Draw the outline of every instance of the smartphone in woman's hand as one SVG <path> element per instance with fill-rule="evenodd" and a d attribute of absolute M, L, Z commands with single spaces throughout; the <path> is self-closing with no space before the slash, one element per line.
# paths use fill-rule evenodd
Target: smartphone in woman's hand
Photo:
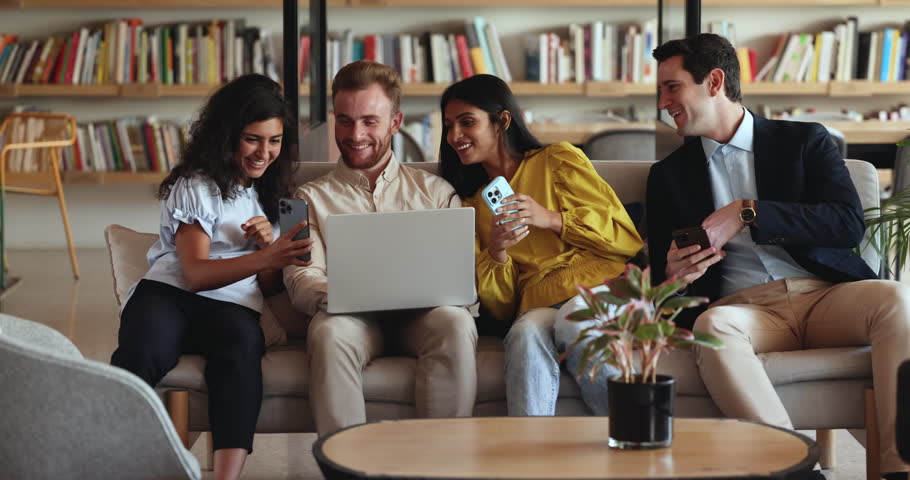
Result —
<path fill-rule="evenodd" d="M 513 190 L 506 179 L 501 176 L 497 176 L 482 190 L 481 195 L 483 199 L 495 216 L 504 212 L 497 212 L 497 209 L 508 204 L 503 204 L 501 200 L 514 194 Z M 504 213 L 512 213 L 518 210 L 509 210 Z M 515 221 L 515 219 L 511 219 L 501 223 Z M 512 229 L 521 227 L 519 225 Z"/>
<path fill-rule="evenodd" d="M 283 198 L 279 200 L 279 225 L 281 234 L 285 234 L 302 221 L 308 221 L 308 203 L 303 199 L 295 199 Z M 309 225 L 308 225 L 295 235 L 293 241 L 309 238 Z M 309 252 L 296 258 L 302 261 L 310 261 L 311 257 Z"/>

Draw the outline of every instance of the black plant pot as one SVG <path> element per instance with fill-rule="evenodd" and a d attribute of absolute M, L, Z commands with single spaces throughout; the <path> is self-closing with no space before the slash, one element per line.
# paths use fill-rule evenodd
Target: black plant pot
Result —
<path fill-rule="evenodd" d="M 657 383 L 623 383 L 612 378 L 608 380 L 609 426 L 609 447 L 623 449 L 646 449 L 668 447 L 672 443 L 673 423 L 673 401 L 675 390 L 675 379 L 665 375 L 657 375 Z M 640 376 L 636 376 L 635 382 L 641 382 Z"/>

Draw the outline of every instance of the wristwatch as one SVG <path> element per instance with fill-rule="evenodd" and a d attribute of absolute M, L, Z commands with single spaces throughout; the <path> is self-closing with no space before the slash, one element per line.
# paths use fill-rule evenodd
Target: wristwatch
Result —
<path fill-rule="evenodd" d="M 743 222 L 745 226 L 749 226 L 754 224 L 757 218 L 756 201 L 754 200 L 742 200 L 742 209 L 740 213 L 740 218 Z"/>

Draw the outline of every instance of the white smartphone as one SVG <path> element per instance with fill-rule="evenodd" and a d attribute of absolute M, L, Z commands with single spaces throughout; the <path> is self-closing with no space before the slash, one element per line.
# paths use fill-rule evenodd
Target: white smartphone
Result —
<path fill-rule="evenodd" d="M 279 226 L 282 234 L 286 233 L 302 221 L 308 221 L 308 203 L 303 199 L 295 199 L 283 198 L 279 200 Z M 308 225 L 295 235 L 293 241 L 309 238 L 309 225 Z M 311 256 L 309 252 L 296 258 L 302 261 L 310 261 Z"/>
<path fill-rule="evenodd" d="M 498 215 L 497 209 L 508 204 L 503 204 L 502 200 L 507 197 L 514 194 L 513 190 L 506 179 L 501 176 L 497 176 L 482 190 L 481 195 L 484 201 L 494 215 Z M 514 219 L 501 222 L 504 223 L 515 221 Z M 505 213 L 512 213 L 518 210 L 510 210 Z M 511 229 L 513 230 L 522 227 L 519 225 Z"/>

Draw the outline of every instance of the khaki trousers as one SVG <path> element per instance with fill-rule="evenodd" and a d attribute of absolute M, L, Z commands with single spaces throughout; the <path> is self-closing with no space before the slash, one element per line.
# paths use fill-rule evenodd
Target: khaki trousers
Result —
<path fill-rule="evenodd" d="M 726 416 L 759 421 L 786 428 L 792 428 L 792 424 L 756 353 L 835 347 L 871 345 L 874 385 L 882 451 L 881 472 L 908 471 L 908 466 L 901 461 L 897 452 L 895 438 L 897 369 L 902 360 L 910 358 L 910 286 L 887 280 L 871 280 L 834 284 L 812 279 L 794 277 L 742 290 L 714 302 L 696 321 L 695 331 L 709 333 L 721 339 L 727 348 L 720 350 L 696 348 L 696 359 L 701 377 L 716 404 Z"/>
<path fill-rule="evenodd" d="M 309 368 L 309 396 L 318 434 L 322 436 L 347 426 L 364 423 L 366 419 L 362 371 L 369 362 L 380 355 L 399 354 L 417 357 L 415 381 L 415 402 L 418 417 L 444 417 L 471 416 L 477 389 L 476 354 L 477 332 L 473 317 L 463 307 L 439 307 L 428 309 L 334 315 L 321 311 L 310 321 L 307 334 L 307 353 Z"/>

